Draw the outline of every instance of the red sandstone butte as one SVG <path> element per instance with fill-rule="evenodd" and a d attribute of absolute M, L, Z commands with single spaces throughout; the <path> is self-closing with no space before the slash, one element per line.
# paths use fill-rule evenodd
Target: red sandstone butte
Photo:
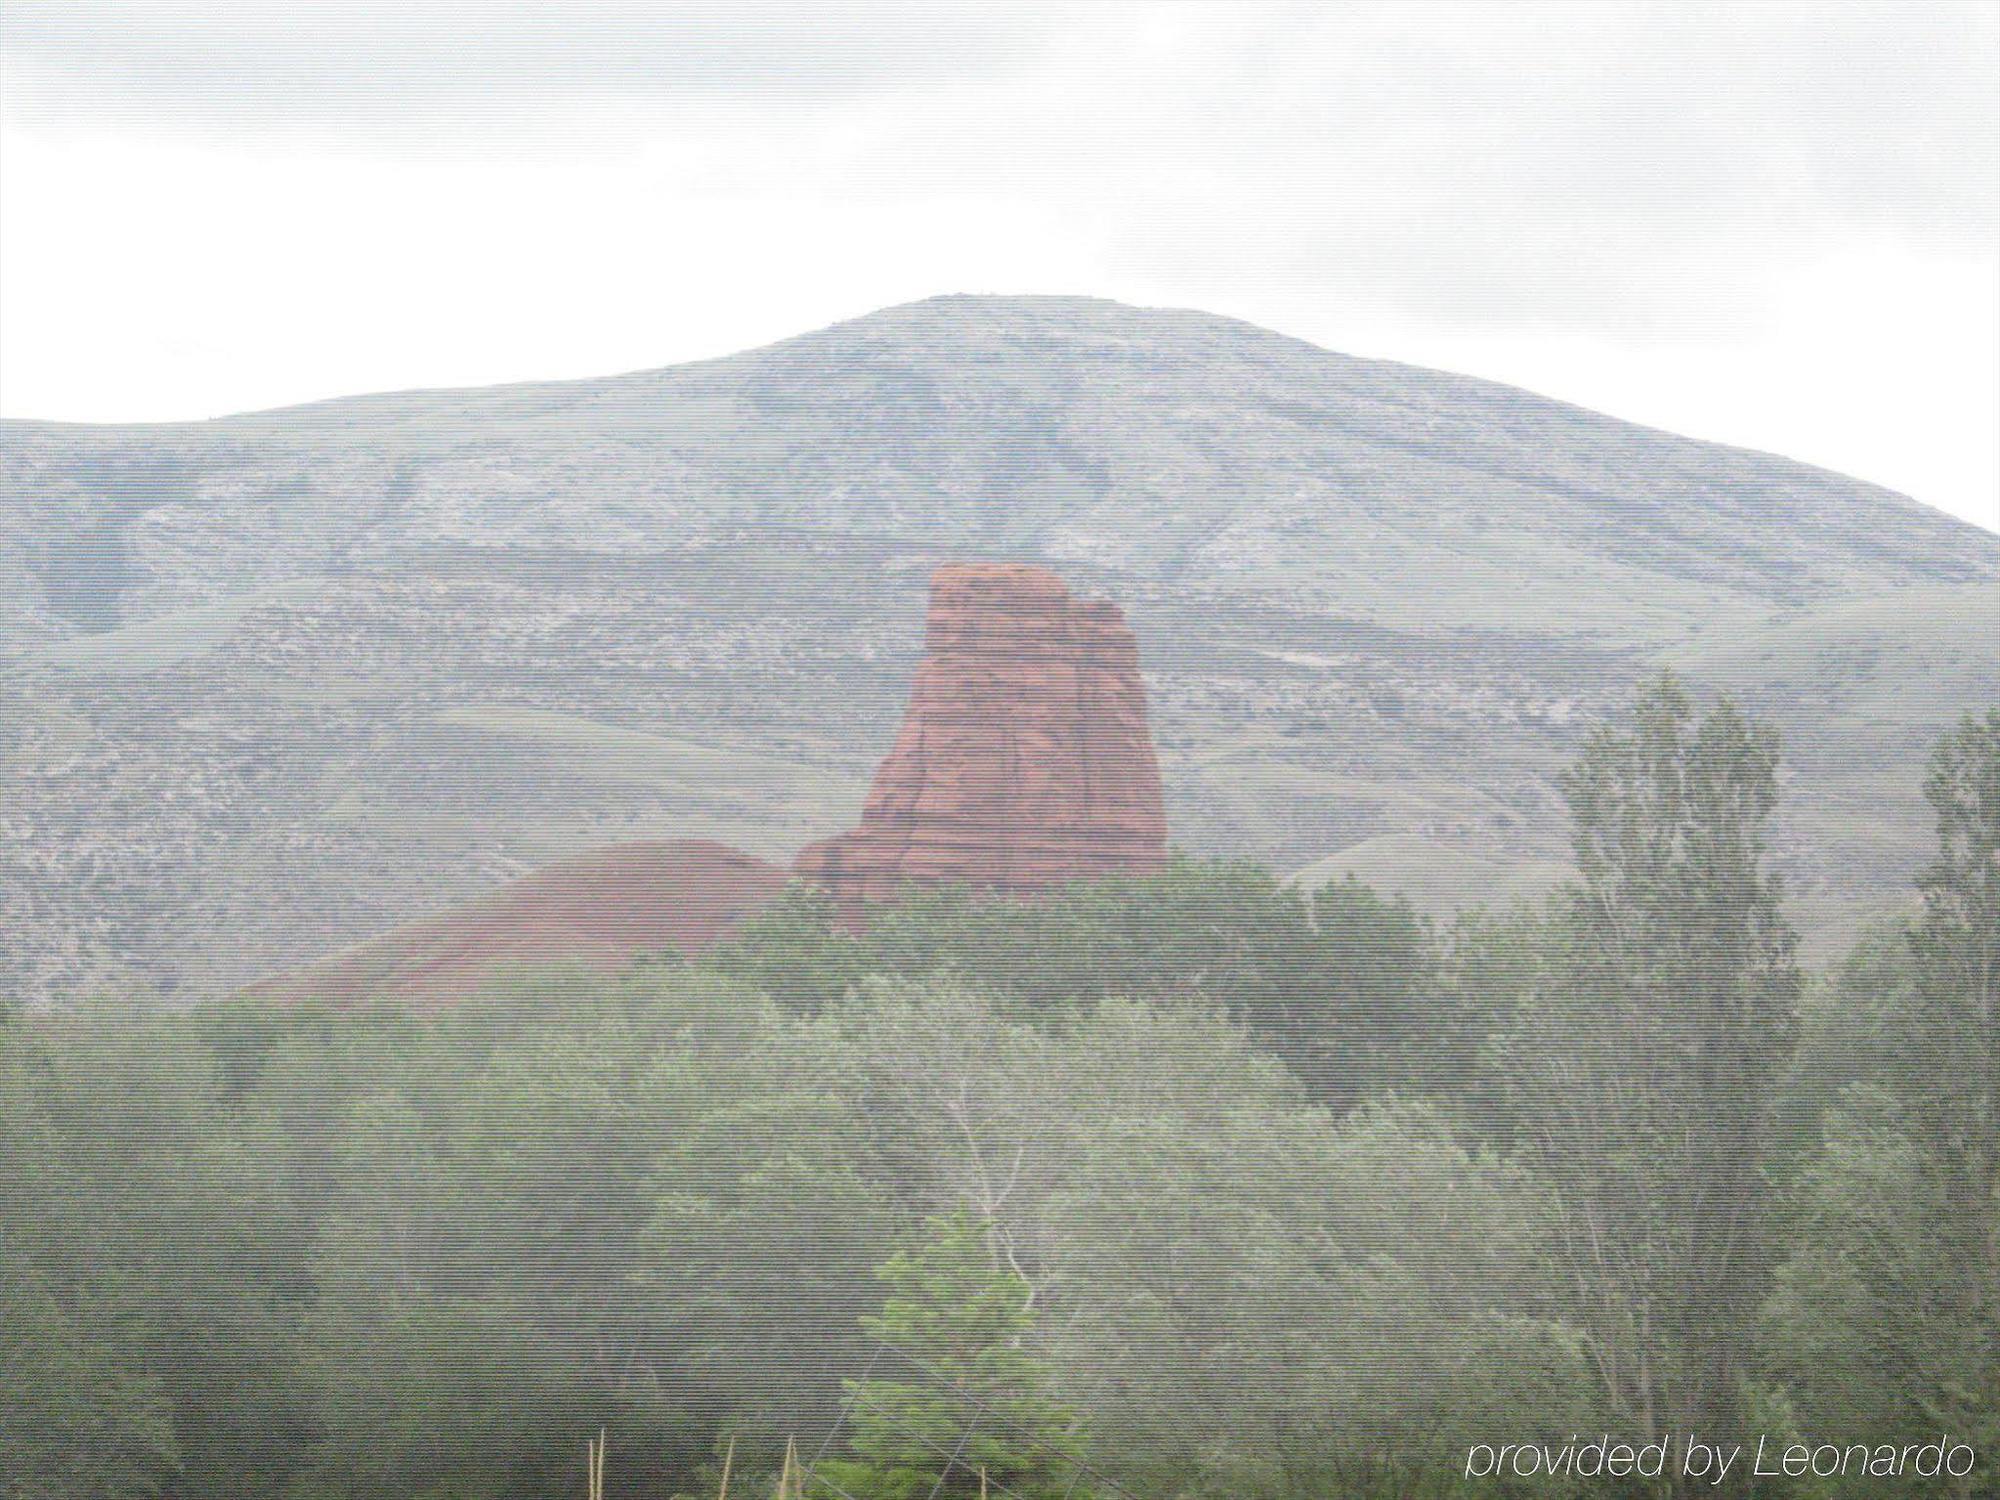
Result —
<path fill-rule="evenodd" d="M 1025 565 L 947 564 L 932 577 L 926 648 L 899 736 L 876 776 L 858 829 L 802 851 L 794 873 L 829 889 L 847 912 L 893 899 L 905 885 L 955 882 L 1009 894 L 1030 894 L 1072 881 L 1155 870 L 1166 862 L 1166 830 L 1160 776 L 1151 741 L 1136 641 L 1115 604 L 1077 599 L 1054 573 Z"/>

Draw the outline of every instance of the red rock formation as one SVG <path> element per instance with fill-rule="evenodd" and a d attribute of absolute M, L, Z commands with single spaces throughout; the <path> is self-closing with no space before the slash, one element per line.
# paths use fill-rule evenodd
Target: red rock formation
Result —
<path fill-rule="evenodd" d="M 1166 829 L 1134 638 L 1115 605 L 1077 600 L 1053 573 L 1027 566 L 947 565 L 933 579 L 926 652 L 896 744 L 877 773 L 858 829 L 804 850 L 793 873 L 829 887 L 850 921 L 914 884 L 954 881 L 1018 896 L 1076 880 L 1153 870 L 1164 863 Z M 410 924 L 305 970 L 266 980 L 248 993 L 282 1000 L 397 1000 L 434 1009 L 475 993 L 504 969 L 563 961 L 616 973 L 645 953 L 674 949 L 690 957 L 708 949 L 777 896 L 788 875 L 775 865 L 714 843 L 685 841 L 615 846 L 555 864 L 467 906 Z"/>
<path fill-rule="evenodd" d="M 858 830 L 807 848 L 793 867 L 798 875 L 829 887 L 848 912 L 893 898 L 904 885 L 951 881 L 1025 895 L 1075 880 L 1156 869 L 1164 863 L 1166 836 L 1160 778 L 1149 734 L 1136 643 L 1115 604 L 1075 599 L 1060 578 L 1041 568 L 1015 565 L 946 565 L 934 575 L 924 657 L 898 740 L 877 773 Z"/>
<path fill-rule="evenodd" d="M 247 992 L 254 997 L 290 1001 L 322 1000 L 342 1004 L 388 999 L 436 1009 L 471 995 L 507 969 L 570 962 L 608 973 L 623 972 L 641 955 L 672 950 L 690 957 L 707 949 L 776 897 L 788 878 L 783 868 L 706 840 L 614 845 L 552 864 L 476 902 L 404 926 L 306 969 L 265 981 Z"/>

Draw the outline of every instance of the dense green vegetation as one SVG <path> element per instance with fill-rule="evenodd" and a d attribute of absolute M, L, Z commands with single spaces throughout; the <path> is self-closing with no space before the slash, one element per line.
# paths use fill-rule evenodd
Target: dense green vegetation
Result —
<path fill-rule="evenodd" d="M 861 1500 L 924 1496 L 954 1450 L 1001 1495 L 1282 1500 L 1455 1493 L 1469 1443 L 1758 1432 L 1845 1443 L 1971 1442 L 1980 1467 L 1963 1481 L 1857 1475 L 1757 1493 L 1994 1495 L 2000 1435 L 2000 712 L 1966 721 L 1938 746 L 1927 786 L 1939 837 L 1904 924 L 1876 930 L 1824 979 L 1802 975 L 1762 841 L 1779 792 L 1769 731 L 1664 679 L 1588 746 L 1567 781 L 1581 880 L 1543 905 L 1438 924 L 1351 882 L 1302 896 L 1250 865 L 1197 861 L 1027 905 L 927 892 L 853 934 L 801 891 L 697 965 L 662 959 L 621 978 L 538 971 L 439 1015 L 215 1006 L 176 1016 L 125 1004 L 0 1021 L 0 1496 L 476 1500 L 583 1493 L 585 1439 L 610 1432 L 609 1496 L 713 1495 L 732 1444 L 732 1495 L 770 1496 L 790 1439 L 809 1457 L 845 1411 L 819 1472 Z M 1485 1493 L 1569 1494 L 1547 1477 L 1475 1481 Z M 940 1493 L 978 1495 L 970 1470 Z"/>

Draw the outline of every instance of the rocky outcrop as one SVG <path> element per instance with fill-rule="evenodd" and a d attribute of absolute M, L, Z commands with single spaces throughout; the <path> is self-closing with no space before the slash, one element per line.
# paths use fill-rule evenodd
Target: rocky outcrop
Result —
<path fill-rule="evenodd" d="M 1115 604 L 1076 599 L 1060 578 L 1041 568 L 1017 565 L 946 565 L 933 578 L 925 651 L 898 739 L 877 773 L 858 829 L 804 850 L 793 868 L 799 876 L 829 888 L 848 912 L 894 898 L 905 885 L 956 882 L 1009 894 L 1032 894 L 1067 882 L 1158 868 L 1165 860 L 1166 832 L 1160 777 L 1149 733 L 1136 642 Z"/>

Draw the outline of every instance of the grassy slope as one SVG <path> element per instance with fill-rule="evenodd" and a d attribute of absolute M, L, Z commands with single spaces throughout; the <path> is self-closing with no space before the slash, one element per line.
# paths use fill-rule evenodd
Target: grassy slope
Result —
<path fill-rule="evenodd" d="M 175 612 L 101 633 L 82 635 L 45 645 L 26 653 L 23 662 L 30 666 L 54 668 L 84 676 L 144 674 L 192 660 L 222 645 L 251 610 L 266 603 L 298 601 L 310 598 L 321 586 L 320 579 L 299 579 L 223 599 L 211 605 Z"/>

